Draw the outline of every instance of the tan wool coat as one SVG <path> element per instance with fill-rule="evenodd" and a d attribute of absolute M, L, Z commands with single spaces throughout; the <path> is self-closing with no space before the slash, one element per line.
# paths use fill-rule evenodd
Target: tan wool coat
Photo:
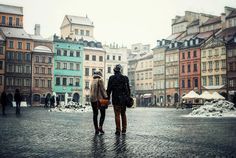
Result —
<path fill-rule="evenodd" d="M 100 78 L 94 78 L 92 81 L 90 91 L 90 96 L 91 102 L 96 102 L 100 99 L 106 98 L 108 97 L 105 89 L 103 80 Z"/>

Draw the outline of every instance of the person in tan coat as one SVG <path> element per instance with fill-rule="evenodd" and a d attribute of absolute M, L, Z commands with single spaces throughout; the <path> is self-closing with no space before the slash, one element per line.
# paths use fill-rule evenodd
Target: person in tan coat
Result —
<path fill-rule="evenodd" d="M 93 121 L 95 130 L 95 134 L 99 134 L 99 131 L 102 134 L 104 134 L 103 127 L 102 129 L 105 118 L 105 113 L 106 109 L 101 106 L 99 102 L 99 99 L 108 98 L 104 85 L 104 83 L 102 79 L 102 75 L 101 71 L 97 70 L 95 72 L 94 70 L 93 79 L 91 84 L 90 93 L 90 98 L 93 111 Z M 97 121 L 98 114 L 98 110 L 100 110 L 100 114 L 101 114 L 99 122 L 99 128 L 98 125 L 98 119 Z"/>

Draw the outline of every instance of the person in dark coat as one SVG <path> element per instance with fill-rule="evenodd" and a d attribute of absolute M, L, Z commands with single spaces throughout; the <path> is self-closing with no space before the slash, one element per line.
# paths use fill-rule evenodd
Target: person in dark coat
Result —
<path fill-rule="evenodd" d="M 55 96 L 53 95 L 50 99 L 50 108 L 54 108 L 55 100 Z"/>
<path fill-rule="evenodd" d="M 22 97 L 20 93 L 19 89 L 17 89 L 15 90 L 14 99 L 16 103 L 16 114 L 19 115 L 20 113 L 20 106 L 22 99 Z"/>
<path fill-rule="evenodd" d="M 44 107 L 47 108 L 48 107 L 48 103 L 50 99 L 48 95 L 47 95 L 45 99 L 45 103 Z"/>
<path fill-rule="evenodd" d="M 122 100 L 123 97 L 124 99 L 124 96 L 130 96 L 130 92 L 129 81 L 128 77 L 121 74 L 121 70 L 122 68 L 120 64 L 119 64 L 115 66 L 114 71 L 114 75 L 110 76 L 108 83 L 107 92 L 108 98 L 110 98 L 111 93 L 112 95 L 112 102 L 114 110 L 115 116 L 116 130 L 115 134 L 119 136 L 121 131 L 122 133 L 122 134 L 126 134 L 127 125 L 126 110 L 126 106 Z M 120 122 L 120 118 L 121 117 L 122 125 L 122 132 L 121 130 Z"/>
<path fill-rule="evenodd" d="M 56 100 L 56 106 L 58 107 L 60 103 L 60 100 L 59 95 L 57 95 Z"/>
<path fill-rule="evenodd" d="M 5 112 L 5 108 L 7 104 L 7 96 L 4 90 L 1 95 L 1 99 L 2 111 L 2 115 L 6 115 Z"/>

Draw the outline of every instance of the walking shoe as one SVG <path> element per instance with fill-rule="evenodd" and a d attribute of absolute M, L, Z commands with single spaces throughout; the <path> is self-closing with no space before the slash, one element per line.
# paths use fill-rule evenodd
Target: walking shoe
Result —
<path fill-rule="evenodd" d="M 126 134 L 126 130 L 122 130 L 122 135 L 125 135 Z"/>
<path fill-rule="evenodd" d="M 115 133 L 116 135 L 120 135 L 120 131 L 116 131 Z"/>
<path fill-rule="evenodd" d="M 102 129 L 101 127 L 99 130 L 100 134 L 104 135 L 103 134 L 105 133 Z"/>
<path fill-rule="evenodd" d="M 96 130 L 95 133 L 95 135 L 98 135 L 99 134 L 99 130 Z"/>

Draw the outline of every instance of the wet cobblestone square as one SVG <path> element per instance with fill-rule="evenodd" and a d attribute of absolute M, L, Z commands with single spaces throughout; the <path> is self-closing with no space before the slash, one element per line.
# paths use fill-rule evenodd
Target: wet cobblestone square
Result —
<path fill-rule="evenodd" d="M 32 108 L 23 108 L 21 117 L 15 116 L 14 109 L 8 109 L 6 117 L 0 117 L 0 157 L 6 158 L 25 157 L 116 157 L 236 157 L 236 118 L 192 118 L 180 117 L 190 112 L 187 110 L 166 109 L 158 108 L 136 108 L 127 110 L 128 124 L 127 134 L 124 136 L 115 136 L 115 129 L 114 116 L 112 107 L 107 110 L 104 126 L 105 134 L 103 135 L 95 136 L 92 121 L 92 112 L 82 113 L 63 113 L 49 112 L 42 108 Z"/>

